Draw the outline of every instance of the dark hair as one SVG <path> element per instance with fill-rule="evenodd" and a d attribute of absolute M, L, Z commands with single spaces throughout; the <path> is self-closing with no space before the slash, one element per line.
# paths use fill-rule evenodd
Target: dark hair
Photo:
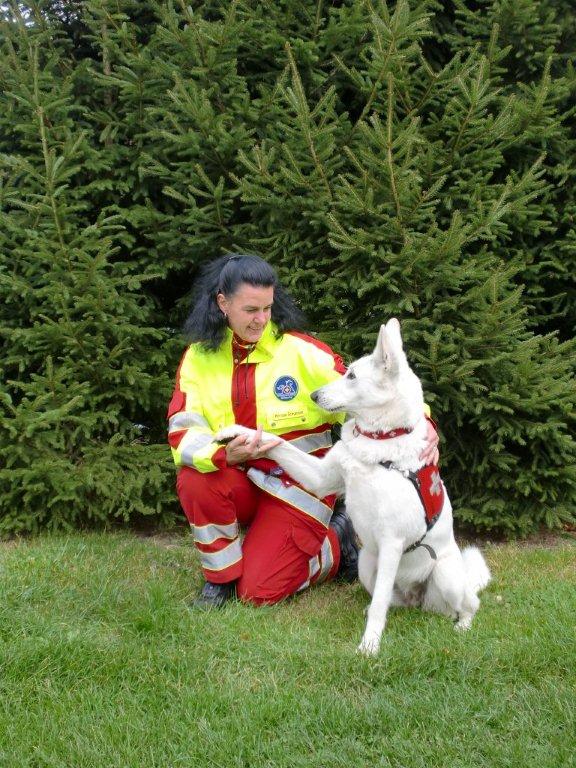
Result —
<path fill-rule="evenodd" d="M 274 298 L 271 317 L 278 330 L 279 335 L 289 330 L 303 330 L 305 325 L 305 317 L 286 290 L 279 283 L 275 270 L 264 260 L 257 255 L 228 254 L 213 261 L 204 266 L 194 287 L 192 299 L 191 311 L 184 325 L 184 331 L 189 342 L 200 342 L 206 350 L 217 350 L 223 341 L 227 325 L 226 319 L 217 304 L 217 296 L 220 292 L 227 297 L 231 297 L 241 284 L 274 288 Z"/>

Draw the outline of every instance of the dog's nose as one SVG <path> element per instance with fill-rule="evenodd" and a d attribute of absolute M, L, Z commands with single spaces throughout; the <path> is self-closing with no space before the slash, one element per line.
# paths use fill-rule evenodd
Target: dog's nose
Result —
<path fill-rule="evenodd" d="M 315 402 L 317 402 L 318 398 L 318 389 L 310 394 L 311 399 Z"/>

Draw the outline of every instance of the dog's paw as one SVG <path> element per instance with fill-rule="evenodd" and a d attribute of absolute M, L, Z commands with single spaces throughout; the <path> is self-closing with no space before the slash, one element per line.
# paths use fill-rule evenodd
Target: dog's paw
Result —
<path fill-rule="evenodd" d="M 467 615 L 459 618 L 455 625 L 455 630 L 459 632 L 464 632 L 470 629 L 472 622 L 472 615 Z"/>
<path fill-rule="evenodd" d="M 215 442 L 224 443 L 230 442 L 231 440 L 240 435 L 244 435 L 248 437 L 252 436 L 255 432 L 251 429 L 238 425 L 234 425 L 221 429 L 215 434 L 214 439 Z"/>
<path fill-rule="evenodd" d="M 364 635 L 357 649 L 357 652 L 362 655 L 369 657 L 373 657 L 377 655 L 379 650 L 380 644 L 380 638 L 376 636 L 370 636 Z"/>

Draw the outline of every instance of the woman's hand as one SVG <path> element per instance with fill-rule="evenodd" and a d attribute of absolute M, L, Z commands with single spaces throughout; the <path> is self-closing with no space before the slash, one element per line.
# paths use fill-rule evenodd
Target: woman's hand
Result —
<path fill-rule="evenodd" d="M 262 443 L 262 427 L 258 427 L 253 436 L 239 435 L 228 442 L 225 449 L 227 464 L 231 466 L 239 464 L 265 456 L 270 449 L 278 445 L 282 442 L 282 438 L 275 438 Z"/>
<path fill-rule="evenodd" d="M 427 464 L 437 465 L 439 462 L 439 451 L 438 449 L 439 437 L 433 424 L 429 419 L 426 419 L 427 425 L 427 443 L 419 458 Z"/>

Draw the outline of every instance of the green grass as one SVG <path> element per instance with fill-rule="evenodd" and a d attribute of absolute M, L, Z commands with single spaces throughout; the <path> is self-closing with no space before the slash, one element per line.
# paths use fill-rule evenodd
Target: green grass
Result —
<path fill-rule="evenodd" d="M 570 539 L 558 547 L 486 546 L 486 555 L 495 576 L 469 634 L 457 634 L 448 619 L 414 610 L 392 610 L 379 657 L 370 661 L 354 653 L 362 632 L 367 597 L 359 585 L 324 585 L 282 605 L 257 609 L 233 603 L 220 612 L 198 614 L 185 607 L 201 583 L 194 551 L 187 537 L 145 539 L 126 534 L 42 538 L 0 545 L 0 766 L 13 768 L 129 768 L 211 766 L 219 768 L 394 766 L 400 768 L 462 768 L 482 766 L 559 767 L 574 765 L 575 617 L 576 548 Z"/>

